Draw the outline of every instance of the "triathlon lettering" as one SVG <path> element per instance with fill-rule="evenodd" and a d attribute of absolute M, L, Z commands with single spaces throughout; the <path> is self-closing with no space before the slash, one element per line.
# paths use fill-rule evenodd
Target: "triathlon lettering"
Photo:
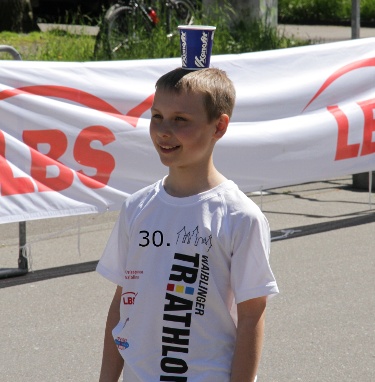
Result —
<path fill-rule="evenodd" d="M 200 254 L 191 255 L 175 253 L 168 284 L 166 290 L 163 320 L 164 320 L 162 335 L 162 358 L 160 363 L 160 367 L 163 374 L 160 377 L 160 381 L 166 381 L 187 382 L 187 376 L 182 376 L 188 372 L 188 365 L 183 356 L 189 352 L 190 330 L 195 289 L 195 284 L 198 278 L 198 274 L 200 259 Z"/>
<path fill-rule="evenodd" d="M 202 315 L 204 315 L 205 307 L 205 305 L 207 297 L 209 277 L 210 268 L 209 267 L 208 258 L 205 254 L 202 257 L 202 262 L 197 295 L 195 305 L 195 314 Z"/>

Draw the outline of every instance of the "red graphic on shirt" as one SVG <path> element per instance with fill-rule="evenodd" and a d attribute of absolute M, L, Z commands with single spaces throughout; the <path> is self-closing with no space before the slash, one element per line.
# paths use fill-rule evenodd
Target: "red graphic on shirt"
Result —
<path fill-rule="evenodd" d="M 357 103 L 363 112 L 364 119 L 363 134 L 362 141 L 349 144 L 348 140 L 350 128 L 349 120 L 343 111 L 336 105 L 327 106 L 327 110 L 333 115 L 336 120 L 338 128 L 338 133 L 335 160 L 341 160 L 373 154 L 375 153 L 375 141 L 372 140 L 375 135 L 375 99 L 371 99 Z M 355 70 L 362 69 L 368 67 L 375 67 L 375 58 L 368 58 L 351 63 L 341 68 L 332 74 L 323 84 L 306 106 L 304 110 L 306 110 L 334 81 Z"/>
<path fill-rule="evenodd" d="M 134 305 L 136 297 L 138 294 L 139 293 L 131 292 L 126 292 L 122 294 L 122 300 L 124 305 Z"/>
<path fill-rule="evenodd" d="M 14 176 L 12 169 L 6 158 L 6 138 L 0 129 L 0 196 L 4 196 L 49 191 L 61 191 L 70 187 L 74 180 L 74 173 L 85 187 L 93 189 L 101 188 L 108 184 L 111 174 L 115 168 L 115 158 L 106 151 L 93 148 L 90 144 L 95 141 L 100 142 L 103 147 L 115 141 L 115 137 L 111 130 L 104 126 L 97 125 L 87 127 L 81 130 L 74 143 L 73 150 L 73 156 L 76 163 L 80 166 L 89 167 L 95 169 L 95 175 L 87 175 L 83 169 L 74 170 L 62 163 L 59 159 L 69 150 L 67 137 L 63 131 L 57 129 L 43 130 L 24 130 L 22 136 L 23 142 L 29 147 L 31 161 L 29 171 L 24 172 L 26 176 Z M 120 119 L 136 127 L 140 116 L 151 107 L 154 95 L 151 95 L 124 115 L 107 102 L 96 96 L 78 89 L 63 86 L 49 85 L 34 85 L 11 89 L 7 89 L 0 92 L 0 101 L 23 94 L 64 99 L 83 105 Z M 47 153 L 43 154 L 37 149 L 40 144 L 48 145 L 49 149 Z M 47 170 L 52 168 L 54 169 L 53 176 Z"/>

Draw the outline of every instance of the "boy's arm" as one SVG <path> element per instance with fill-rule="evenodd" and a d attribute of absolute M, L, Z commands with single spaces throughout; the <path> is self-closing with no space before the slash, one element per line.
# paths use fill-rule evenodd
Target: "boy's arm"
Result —
<path fill-rule="evenodd" d="M 118 285 L 109 309 L 106 325 L 101 369 L 99 382 L 117 382 L 121 374 L 123 367 L 123 359 L 121 356 L 113 339 L 112 331 L 118 323 L 120 319 L 120 308 L 122 288 Z"/>
<path fill-rule="evenodd" d="M 231 382 L 253 382 L 255 379 L 261 355 L 263 342 L 266 301 L 267 297 L 265 296 L 241 302 L 237 306 L 238 316 L 237 337 L 232 364 L 231 378 Z"/>

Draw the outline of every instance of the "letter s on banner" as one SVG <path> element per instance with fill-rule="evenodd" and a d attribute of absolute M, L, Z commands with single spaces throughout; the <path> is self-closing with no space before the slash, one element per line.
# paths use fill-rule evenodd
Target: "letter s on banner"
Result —
<path fill-rule="evenodd" d="M 107 152 L 95 149 L 90 146 L 93 141 L 99 141 L 104 146 L 117 140 L 111 130 L 103 126 L 91 126 L 82 130 L 78 136 L 75 144 L 73 154 L 76 161 L 82 165 L 96 168 L 97 172 L 94 176 L 85 175 L 83 170 L 77 171 L 77 174 L 82 183 L 88 187 L 93 188 L 100 188 L 105 186 L 108 182 L 111 174 L 115 168 L 116 163 L 114 157 Z"/>
<path fill-rule="evenodd" d="M 45 130 L 23 131 L 23 141 L 30 147 L 32 160 L 31 171 L 31 175 L 38 183 L 38 189 L 40 192 L 45 191 L 61 191 L 71 186 L 74 179 L 74 174 L 73 170 L 61 163 L 59 160 L 66 151 L 68 146 L 68 142 L 65 134 L 61 130 Z M 96 169 L 96 175 L 92 176 L 86 175 L 83 170 L 77 171 L 77 176 L 85 186 L 95 189 L 104 187 L 108 182 L 111 174 L 115 167 L 115 161 L 112 155 L 106 152 L 92 148 L 90 144 L 94 141 L 99 141 L 102 145 L 107 145 L 115 140 L 114 134 L 108 129 L 102 126 L 90 126 L 81 131 L 76 140 L 73 151 L 74 159 L 80 164 L 84 166 L 92 167 Z M 54 166 L 58 168 L 59 174 L 54 177 L 48 176 L 47 172 L 48 166 Z M 38 145 L 43 143 L 49 145 L 50 149 L 48 153 L 44 154 L 40 153 L 38 149 Z"/>

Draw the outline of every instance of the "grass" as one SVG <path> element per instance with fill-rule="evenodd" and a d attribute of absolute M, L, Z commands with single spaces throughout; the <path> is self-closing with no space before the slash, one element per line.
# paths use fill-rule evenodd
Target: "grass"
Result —
<path fill-rule="evenodd" d="M 8 32 L 4 32 L 0 33 L 0 45 L 9 45 L 15 48 L 21 55 L 23 60 L 38 61 L 86 61 L 91 59 L 95 41 L 92 36 L 82 36 L 70 34 L 62 31 L 53 31 L 49 32 L 34 32 L 27 34 L 20 34 Z M 2 52 L 1 59 L 8 59 L 12 56 Z"/>

